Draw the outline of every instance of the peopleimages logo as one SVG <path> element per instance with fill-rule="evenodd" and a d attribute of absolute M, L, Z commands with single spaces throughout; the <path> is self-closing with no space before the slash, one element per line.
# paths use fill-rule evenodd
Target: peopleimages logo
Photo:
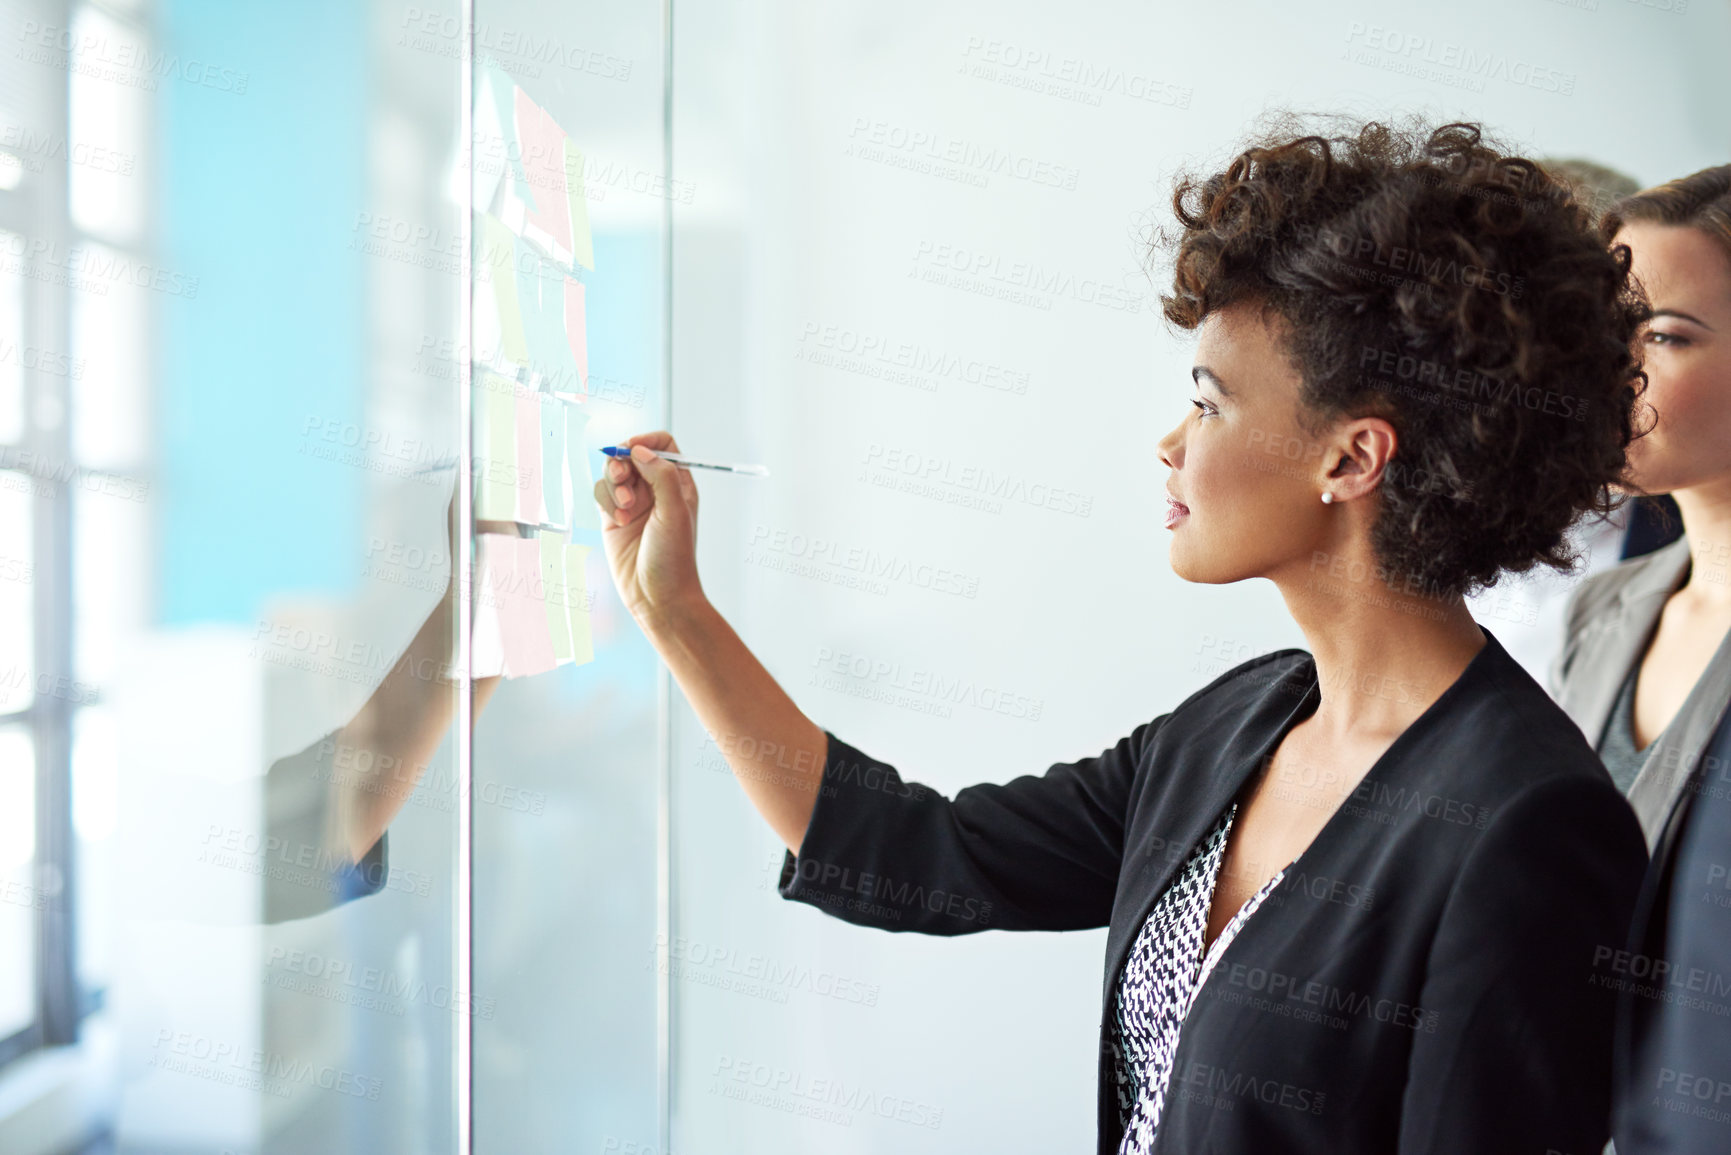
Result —
<path fill-rule="evenodd" d="M 813 661 L 814 670 L 821 675 L 839 675 L 880 691 L 901 691 L 948 705 L 964 705 L 990 712 L 1037 722 L 1043 711 L 1043 699 L 1030 697 L 999 686 L 980 683 L 970 678 L 947 676 L 940 672 L 919 667 L 904 667 L 902 662 L 819 646 Z"/>
<path fill-rule="evenodd" d="M 808 1072 L 767 1064 L 736 1055 L 720 1055 L 712 1074 L 712 1092 L 745 1099 L 748 1092 L 756 1092 L 764 1105 L 843 1124 L 851 1123 L 851 1116 L 833 1112 L 853 1112 L 939 1130 L 944 1108 L 906 1097 L 884 1093 L 840 1078 L 814 1077 Z"/>
<path fill-rule="evenodd" d="M 1377 64 L 1390 70 L 1451 83 L 1470 80 L 1473 91 L 1482 91 L 1484 81 L 1494 80 L 1566 96 L 1574 93 L 1577 75 L 1496 52 L 1391 27 L 1352 21 L 1347 31 L 1348 57 L 1358 63 Z"/>
<path fill-rule="evenodd" d="M 246 93 L 250 77 L 247 72 L 166 51 L 153 50 L 147 41 L 129 36 L 110 36 L 96 30 L 76 34 L 71 28 L 24 20 L 17 35 L 23 46 L 16 56 L 31 63 L 64 67 L 76 72 L 154 92 L 159 79 L 174 79 L 196 86 L 242 95 Z M 48 54 L 56 52 L 69 54 L 70 60 L 56 61 Z"/>
<path fill-rule="evenodd" d="M 889 876 L 808 858 L 798 858 L 795 863 L 796 877 L 825 890 L 856 893 L 868 899 L 885 902 L 895 907 L 918 908 L 971 922 L 989 923 L 993 906 L 991 902 L 906 880 L 896 880 Z"/>
<path fill-rule="evenodd" d="M 975 291 L 986 295 L 1049 310 L 1053 299 L 1061 297 L 1122 312 L 1138 313 L 1150 304 L 1146 294 L 1027 261 L 1005 259 L 1000 255 L 972 248 L 922 239 L 917 242 L 910 275 L 931 283 Z"/>
<path fill-rule="evenodd" d="M 15 270 L 32 276 L 37 266 L 60 270 L 82 291 L 89 287 L 105 293 L 106 283 L 121 284 L 189 299 L 197 298 L 200 278 L 137 260 L 99 246 L 81 244 L 69 246 L 48 238 L 25 238 L 22 234 L 0 234 L 0 256 L 18 262 Z"/>

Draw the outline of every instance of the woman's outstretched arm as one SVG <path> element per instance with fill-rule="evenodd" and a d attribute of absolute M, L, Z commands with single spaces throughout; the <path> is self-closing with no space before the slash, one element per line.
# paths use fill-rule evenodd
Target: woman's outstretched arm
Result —
<path fill-rule="evenodd" d="M 680 451 L 671 434 L 661 431 L 631 437 L 625 444 L 635 446 L 630 464 L 611 458 L 594 494 L 604 516 L 604 545 L 620 597 L 669 668 L 703 725 L 713 737 L 751 802 L 791 851 L 798 853 L 813 810 L 827 753 L 827 738 L 821 727 L 805 716 L 704 596 L 694 560 L 698 494 L 690 473 L 644 450 Z"/>
<path fill-rule="evenodd" d="M 679 452 L 670 435 L 659 432 L 634 437 L 632 461 L 612 460 L 594 495 L 607 519 L 603 540 L 621 597 L 661 655 L 752 801 L 788 848 L 778 888 L 783 897 L 817 905 L 838 918 L 886 929 L 952 936 L 986 929 L 1053 930 L 1104 926 L 1109 920 L 1124 855 L 1125 818 L 1132 781 L 1162 720 L 1149 721 L 1099 755 L 1052 765 L 1045 774 L 965 787 L 951 799 L 825 732 L 803 714 L 703 596 L 693 561 L 697 492 L 687 472 L 635 446 Z"/>

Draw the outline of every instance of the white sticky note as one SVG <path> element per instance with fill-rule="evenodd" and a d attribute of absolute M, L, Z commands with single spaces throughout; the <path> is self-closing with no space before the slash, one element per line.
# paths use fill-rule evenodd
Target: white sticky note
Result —
<path fill-rule="evenodd" d="M 504 673 L 504 655 L 499 612 L 499 589 L 503 584 L 497 567 L 510 563 L 510 555 L 496 548 L 496 541 L 503 535 L 482 534 L 476 536 L 472 602 L 470 671 L 475 678 L 495 676 Z"/>

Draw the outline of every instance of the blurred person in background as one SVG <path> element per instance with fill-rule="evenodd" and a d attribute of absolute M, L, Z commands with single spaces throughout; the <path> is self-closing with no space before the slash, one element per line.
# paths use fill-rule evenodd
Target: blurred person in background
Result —
<path fill-rule="evenodd" d="M 1608 241 L 1631 249 L 1635 275 L 1652 303 L 1652 317 L 1639 334 L 1647 385 L 1625 486 L 1631 494 L 1670 497 L 1679 513 L 1680 537 L 1589 579 L 1569 598 L 1566 641 L 1553 676 L 1558 700 L 1587 735 L 1635 809 L 1652 855 L 1627 948 L 1600 954 L 1596 978 L 1619 992 L 1615 1144 L 1621 1155 L 1731 1151 L 1731 732 L 1725 716 L 1731 699 L 1731 165 L 1718 165 L 1618 200 L 1605 214 L 1600 226 Z"/>

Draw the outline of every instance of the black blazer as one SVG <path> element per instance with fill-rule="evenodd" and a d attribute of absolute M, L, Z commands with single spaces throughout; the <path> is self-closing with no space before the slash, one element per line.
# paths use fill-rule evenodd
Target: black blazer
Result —
<path fill-rule="evenodd" d="M 1596 1155 L 1608 1135 L 1614 990 L 1599 981 L 1625 938 L 1647 855 L 1635 816 L 1574 724 L 1486 630 L 1487 643 L 1453 685 L 1393 743 L 1226 949 L 1184 1022 L 1155 1151 L 1194 1154 Z M 1116 980 L 1142 922 L 1198 842 L 1292 725 L 1315 711 L 1320 691 L 1310 655 L 1288 649 L 1243 664 L 1095 757 L 1054 765 L 1043 775 L 965 787 L 951 800 L 829 734 L 823 783 L 798 856 L 785 854 L 779 892 L 861 926 L 944 935 L 982 931 L 1108 928 L 1098 1074 L 1098 1152 L 1110 1155 L 1122 1140 L 1107 1032 Z M 1358 692 L 1397 693 L 1398 687 L 1359 685 Z"/>

